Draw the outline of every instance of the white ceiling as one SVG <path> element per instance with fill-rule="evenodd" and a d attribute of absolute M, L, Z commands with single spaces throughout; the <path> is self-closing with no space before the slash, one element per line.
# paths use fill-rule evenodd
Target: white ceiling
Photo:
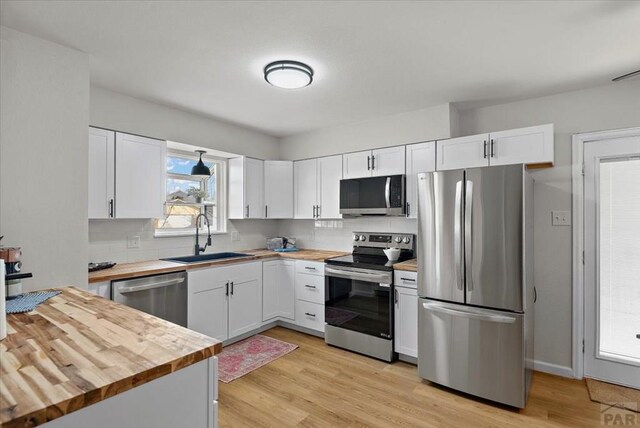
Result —
<path fill-rule="evenodd" d="M 447 102 L 461 103 L 461 107 L 485 105 L 606 84 L 613 77 L 640 68 L 640 1 L 548 1 L 314 2 L 50 1 L 1 1 L 1 24 L 90 53 L 92 83 L 105 88 L 238 123 L 278 136 L 423 108 Z M 302 60 L 315 68 L 315 83 L 303 90 L 281 90 L 265 83 L 261 67 L 276 59 Z"/>

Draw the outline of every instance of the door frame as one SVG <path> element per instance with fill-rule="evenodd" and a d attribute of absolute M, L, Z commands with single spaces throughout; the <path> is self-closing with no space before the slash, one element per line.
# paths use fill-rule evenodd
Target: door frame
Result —
<path fill-rule="evenodd" d="M 629 128 L 576 134 L 572 134 L 572 325 L 572 352 L 573 374 L 575 378 L 583 379 L 584 375 L 584 339 L 585 335 L 584 324 L 584 220 L 584 147 L 585 143 L 640 135 L 640 127 Z"/>

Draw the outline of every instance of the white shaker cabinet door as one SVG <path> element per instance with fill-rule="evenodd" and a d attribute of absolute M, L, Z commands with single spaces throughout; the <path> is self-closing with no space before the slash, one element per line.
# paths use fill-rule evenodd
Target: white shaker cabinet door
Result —
<path fill-rule="evenodd" d="M 417 173 L 431 172 L 435 171 L 436 161 L 436 141 L 431 142 L 420 143 L 406 146 L 406 195 L 407 217 L 413 218 L 417 218 Z"/>
<path fill-rule="evenodd" d="M 264 261 L 263 264 L 263 282 L 262 315 L 262 321 L 267 321 L 275 318 L 279 316 L 279 298 L 278 294 L 279 282 L 279 274 L 282 260 Z"/>
<path fill-rule="evenodd" d="M 229 281 L 222 275 L 219 268 L 204 269 L 192 270 L 188 272 L 188 328 L 214 338 L 222 341 L 228 339 L 228 317 L 227 319 Z"/>
<path fill-rule="evenodd" d="M 371 167 L 373 176 L 383 176 L 405 174 L 405 146 L 395 146 L 397 147 L 392 147 L 380 149 L 376 149 L 372 151 Z"/>
<path fill-rule="evenodd" d="M 450 139 L 448 140 L 437 141 L 437 161 L 436 170 L 448 170 L 489 166 L 489 134 L 482 134 L 477 135 Z"/>
<path fill-rule="evenodd" d="M 280 316 L 293 320 L 295 317 L 295 261 L 291 260 L 282 260 L 279 269 L 278 303 Z"/>
<path fill-rule="evenodd" d="M 417 357 L 418 339 L 418 298 L 416 289 L 401 287 L 395 287 L 395 351 L 402 354 L 412 357 Z"/>
<path fill-rule="evenodd" d="M 554 160 L 554 124 L 543 125 L 504 131 L 491 133 L 490 135 L 489 160 L 490 165 L 495 165 L 547 163 L 553 164 Z"/>
<path fill-rule="evenodd" d="M 340 209 L 340 181 L 342 178 L 343 171 L 342 156 L 337 155 L 335 156 L 323 157 L 318 159 L 318 180 L 317 178 L 318 188 L 317 192 L 318 196 L 318 217 L 324 219 L 330 219 L 341 218 Z"/>
<path fill-rule="evenodd" d="M 313 219 L 315 215 L 317 202 L 317 159 L 308 159 L 294 162 L 294 218 L 299 219 Z"/>
<path fill-rule="evenodd" d="M 164 204 L 166 197 L 166 141 L 120 133 L 116 133 L 115 170 L 115 192 L 116 196 L 115 213 L 115 218 L 163 218 Z"/>
<path fill-rule="evenodd" d="M 365 151 L 342 154 L 343 164 L 343 178 L 347 179 L 356 178 L 368 177 L 372 175 L 372 153 L 369 149 Z"/>
<path fill-rule="evenodd" d="M 265 218 L 264 189 L 264 161 L 251 158 L 246 158 L 245 163 L 245 177 L 244 190 L 246 197 L 247 213 L 246 218 Z"/>
<path fill-rule="evenodd" d="M 294 197 L 293 174 L 293 162 L 289 161 L 264 161 L 264 178 L 265 200 L 265 218 L 288 219 L 293 218 L 293 201 Z"/>
<path fill-rule="evenodd" d="M 114 192 L 114 174 L 115 132 L 97 128 L 89 127 L 88 165 L 88 219 L 103 219 L 113 217 L 114 201 L 115 197 Z"/>

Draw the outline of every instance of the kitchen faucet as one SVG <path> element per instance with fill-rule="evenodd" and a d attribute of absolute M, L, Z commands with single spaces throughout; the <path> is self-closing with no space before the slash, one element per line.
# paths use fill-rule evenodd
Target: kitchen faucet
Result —
<path fill-rule="evenodd" d="M 196 236 L 195 251 L 195 255 L 198 256 L 202 252 L 204 252 L 206 248 L 212 244 L 212 241 L 209 221 L 205 214 L 200 213 L 196 218 L 195 222 L 196 228 Z M 199 228 L 198 224 L 200 217 L 203 217 L 206 222 L 207 226 L 207 231 L 208 235 L 207 237 L 207 241 L 204 247 L 200 247 L 199 242 Z"/>

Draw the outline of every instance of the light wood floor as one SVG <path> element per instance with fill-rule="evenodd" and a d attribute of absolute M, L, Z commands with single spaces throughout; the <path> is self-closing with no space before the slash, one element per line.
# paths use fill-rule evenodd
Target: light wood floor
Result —
<path fill-rule="evenodd" d="M 363 426 L 390 427 L 471 426 L 475 427 L 568 426 L 600 426 L 600 405 L 590 401 L 584 382 L 535 372 L 526 410 L 519 411 L 500 406 L 421 381 L 414 365 L 398 362 L 389 364 L 326 345 L 322 339 L 278 327 L 262 334 L 299 345 L 299 349 L 228 384 L 220 383 L 219 400 L 219 421 L 221 427 L 286 427 L 290 426 L 349 427 Z"/>

